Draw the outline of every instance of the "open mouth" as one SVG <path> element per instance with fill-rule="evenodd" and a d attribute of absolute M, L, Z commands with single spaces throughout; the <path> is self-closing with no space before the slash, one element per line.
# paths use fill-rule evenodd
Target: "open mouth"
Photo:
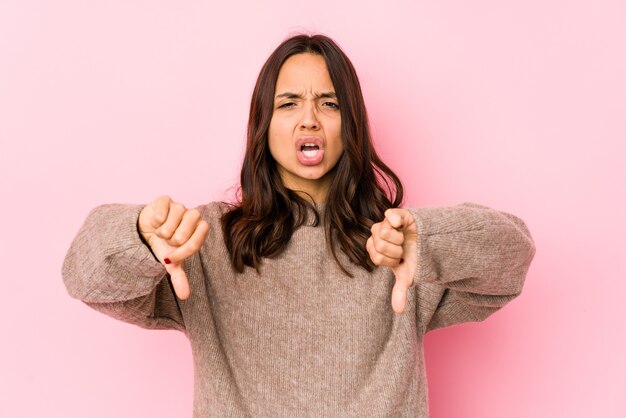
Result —
<path fill-rule="evenodd" d="M 303 137 L 299 139 L 296 144 L 297 156 L 299 162 L 304 165 L 309 166 L 313 166 L 322 162 L 325 153 L 323 140 L 317 137 L 309 136 L 311 137 Z"/>
<path fill-rule="evenodd" d="M 319 151 L 319 146 L 315 144 L 310 143 L 306 143 L 302 145 L 300 149 L 303 154 L 308 158 L 312 158 L 316 156 Z"/>

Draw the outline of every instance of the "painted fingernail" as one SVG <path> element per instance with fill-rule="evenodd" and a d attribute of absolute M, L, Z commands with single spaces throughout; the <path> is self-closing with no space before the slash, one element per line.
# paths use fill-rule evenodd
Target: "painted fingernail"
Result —
<path fill-rule="evenodd" d="M 165 264 L 170 264 L 171 262 L 172 261 L 168 258 L 164 258 L 164 260 L 163 260 Z"/>

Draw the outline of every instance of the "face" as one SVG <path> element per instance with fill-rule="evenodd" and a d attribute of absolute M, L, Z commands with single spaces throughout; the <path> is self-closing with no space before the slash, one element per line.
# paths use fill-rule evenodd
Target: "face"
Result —
<path fill-rule="evenodd" d="M 273 114 L 270 124 L 268 136 L 270 153 L 276 161 L 284 186 L 295 191 L 304 191 L 313 197 L 316 202 L 324 202 L 332 179 L 333 169 L 343 153 L 343 147 L 341 139 L 341 116 L 334 88 L 323 57 L 315 54 L 303 53 L 289 57 L 280 69 L 276 85 Z"/>

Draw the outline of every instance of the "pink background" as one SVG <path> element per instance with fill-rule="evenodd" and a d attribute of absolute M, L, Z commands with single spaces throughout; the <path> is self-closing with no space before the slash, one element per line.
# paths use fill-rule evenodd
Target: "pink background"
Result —
<path fill-rule="evenodd" d="M 626 417 L 625 259 L 626 213 L 626 4 L 611 0 L 451 1 L 342 1 L 296 2 L 288 1 L 238 2 L 162 1 L 3 0 L 0 4 L 0 106 L 1 250 L 4 286 L 0 312 L 0 417 L 191 417 L 193 367 L 187 339 L 177 332 L 146 331 L 108 318 L 67 297 L 60 274 L 63 255 L 91 207 L 104 202 L 148 202 L 164 192 L 191 206 L 227 196 L 226 191 L 237 183 L 249 101 L 256 75 L 268 54 L 292 31 L 327 32 L 341 44 L 359 71 L 379 152 L 406 183 L 408 206 L 441 206 L 473 201 L 518 214 L 527 222 L 539 248 L 522 296 L 484 323 L 463 325 L 428 334 L 426 350 L 432 417 Z"/>

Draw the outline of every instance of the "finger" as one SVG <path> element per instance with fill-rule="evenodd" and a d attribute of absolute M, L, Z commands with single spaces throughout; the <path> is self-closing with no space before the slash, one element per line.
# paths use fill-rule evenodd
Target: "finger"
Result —
<path fill-rule="evenodd" d="M 373 237 L 374 248 L 376 252 L 387 258 L 400 260 L 403 254 L 403 249 L 401 245 L 393 244 L 380 238 Z"/>
<path fill-rule="evenodd" d="M 372 234 L 379 237 L 384 240 L 392 244 L 397 245 L 402 245 L 404 241 L 404 233 L 401 231 L 393 227 L 387 219 L 382 222 L 380 222 L 378 227 L 374 232 L 374 227 L 372 227 Z"/>
<path fill-rule="evenodd" d="M 381 264 L 384 260 L 384 256 L 378 252 L 375 248 L 374 242 L 372 236 L 370 236 L 366 242 L 366 250 L 367 250 L 370 257 L 370 258 L 375 265 L 381 265 Z"/>
<path fill-rule="evenodd" d="M 408 286 L 406 284 L 403 280 L 396 280 L 392 293 L 391 302 L 393 310 L 398 314 L 404 312 L 406 306 Z"/>
<path fill-rule="evenodd" d="M 372 261 L 375 265 L 393 267 L 398 266 L 402 261 L 402 259 L 398 257 L 389 257 L 382 253 L 377 250 L 374 241 L 373 237 L 370 236 L 366 242 L 366 249 Z"/>
<path fill-rule="evenodd" d="M 197 227 L 201 219 L 201 213 L 196 209 L 191 209 L 186 211 L 183 215 L 182 219 L 176 230 L 172 236 L 168 241 L 168 244 L 175 246 L 179 246 L 183 244 L 188 241 L 193 234 Z"/>
<path fill-rule="evenodd" d="M 166 220 L 168 216 L 169 212 L 170 205 L 172 200 L 169 196 L 163 195 L 154 201 L 148 206 L 152 206 L 152 218 L 150 221 L 150 225 L 155 229 L 159 228 Z"/>
<path fill-rule="evenodd" d="M 390 208 L 385 211 L 385 218 L 390 224 L 393 228 L 397 229 L 401 229 L 405 226 L 409 224 L 413 219 L 411 214 L 408 210 L 401 208 Z"/>
<path fill-rule="evenodd" d="M 365 243 L 365 249 L 371 258 L 376 253 L 376 249 L 374 247 L 374 239 L 370 236 Z"/>
<path fill-rule="evenodd" d="M 173 235 L 176 231 L 182 220 L 184 214 L 186 210 L 185 206 L 179 203 L 172 202 L 169 207 L 169 211 L 167 217 L 165 221 L 155 232 L 157 236 L 164 239 L 169 240 Z"/>
<path fill-rule="evenodd" d="M 386 220 L 384 221 L 373 225 L 371 229 L 372 231 L 370 247 L 369 248 L 371 259 L 377 258 L 381 262 L 383 257 L 399 260 L 402 256 L 403 252 L 402 244 L 404 240 L 403 233 L 393 229 Z M 382 235 L 386 235 L 389 240 L 385 239 Z M 387 263 L 386 265 L 396 265 Z M 380 255 L 375 255 L 376 252 Z"/>
<path fill-rule="evenodd" d="M 176 294 L 179 299 L 184 300 L 188 298 L 190 294 L 190 289 L 188 279 L 186 274 L 183 268 L 183 263 L 181 262 L 179 263 L 169 264 L 165 266 L 166 269 L 170 277 L 172 285 Z"/>
<path fill-rule="evenodd" d="M 209 226 L 205 220 L 201 220 L 198 224 L 195 230 L 189 239 L 189 240 L 177 248 L 166 257 L 174 264 L 181 262 L 199 251 L 201 247 L 204 243 L 208 234 Z"/>

